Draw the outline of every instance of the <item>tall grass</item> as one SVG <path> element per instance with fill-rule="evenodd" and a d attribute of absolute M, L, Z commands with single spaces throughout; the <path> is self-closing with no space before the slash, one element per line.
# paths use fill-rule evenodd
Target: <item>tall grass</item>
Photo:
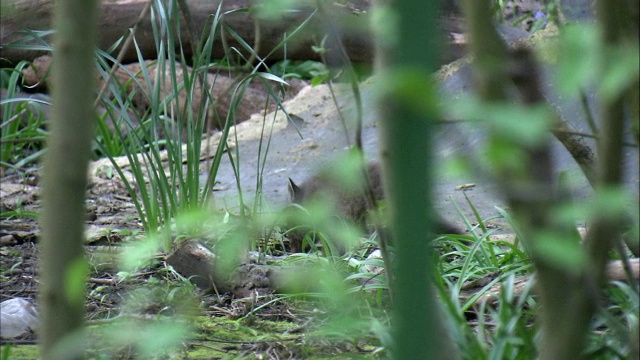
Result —
<path fill-rule="evenodd" d="M 21 71 L 29 66 L 29 62 L 23 60 L 13 68 L 5 68 L 0 70 L 0 85 L 3 89 L 0 101 L 0 108 L 2 120 L 0 127 L 0 167 L 6 168 L 21 169 L 34 163 L 42 154 L 42 149 L 45 136 L 45 107 L 51 105 L 46 97 L 28 97 L 16 93 L 20 90 Z"/>
<path fill-rule="evenodd" d="M 102 101 L 110 118 L 117 119 L 114 136 L 110 134 L 104 121 L 99 121 L 103 140 L 98 143 L 99 150 L 112 159 L 113 166 L 125 183 L 141 218 L 144 229 L 151 234 L 180 214 L 204 208 L 209 202 L 222 157 L 227 155 L 237 177 L 240 215 L 244 217 L 246 207 L 239 178 L 241 154 L 237 148 L 233 153 L 227 146 L 231 127 L 241 120 L 236 117 L 237 109 L 247 88 L 252 81 L 260 81 L 269 94 L 265 109 L 270 102 L 282 106 L 281 101 L 271 85 L 275 83 L 281 86 L 286 83 L 278 77 L 258 71 L 265 66 L 265 59 L 260 58 L 247 43 L 231 29 L 225 29 L 245 47 L 228 53 L 226 59 L 212 60 L 211 55 L 216 37 L 220 36 L 223 26 L 221 19 L 226 15 L 219 12 L 211 14 L 191 59 L 184 58 L 183 44 L 174 41 L 180 37 L 178 9 L 174 1 L 171 6 L 156 5 L 150 8 L 154 38 L 158 55 L 153 63 L 144 61 L 137 42 L 132 43 L 139 56 L 140 70 L 122 85 L 116 77 L 112 77 Z M 233 69 L 221 70 L 221 64 L 233 64 L 239 53 L 250 53 L 249 59 L 259 59 L 255 64 L 249 63 L 248 72 L 239 74 L 235 86 L 229 90 L 230 106 L 226 115 L 215 112 L 218 100 L 210 96 L 214 86 L 219 86 L 216 81 L 217 73 L 231 73 Z M 261 160 L 257 169 L 258 179 L 262 178 L 270 143 L 269 122 L 265 117 L 260 151 Z M 133 174 L 134 182 L 128 181 L 122 168 L 112 156 L 125 152 L 128 159 L 128 170 Z M 105 53 L 101 53 L 100 59 L 102 79 L 108 79 L 108 65 L 116 60 Z M 150 104 L 145 111 L 136 110 L 134 100 L 142 96 Z M 205 133 L 212 134 L 212 125 L 220 127 L 219 137 L 202 138 Z M 211 149 L 211 154 L 202 153 L 203 148 Z M 201 168 L 203 158 L 207 159 L 205 168 Z M 257 182 L 257 197 L 262 183 Z M 199 106 L 194 106 L 196 99 L 201 99 Z M 210 69 L 218 69 L 212 74 Z"/>

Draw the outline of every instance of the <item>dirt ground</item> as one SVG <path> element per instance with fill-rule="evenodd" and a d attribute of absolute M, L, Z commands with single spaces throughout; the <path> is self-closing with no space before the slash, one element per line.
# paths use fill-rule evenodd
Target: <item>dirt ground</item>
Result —
<path fill-rule="evenodd" d="M 91 184 L 87 193 L 87 232 L 86 251 L 91 267 L 86 290 L 86 318 L 89 325 L 108 323 L 132 313 L 137 317 L 155 317 L 183 313 L 199 315 L 199 333 L 182 348 L 197 359 L 196 353 L 209 351 L 206 358 L 219 357 L 235 358 L 264 353 L 272 358 L 299 358 L 303 349 L 301 332 L 307 331 L 313 310 L 283 301 L 269 292 L 256 293 L 251 297 L 240 298 L 231 293 L 217 294 L 211 291 L 205 292 L 196 288 L 167 267 L 163 258 L 129 276 L 123 276 L 116 263 L 120 247 L 142 231 L 137 214 L 124 187 L 117 178 Z M 2 178 L 1 203 L 3 213 L 14 212 L 15 216 L 8 216 L 2 220 L 0 255 L 0 301 L 21 297 L 36 305 L 38 286 L 38 223 L 35 217 L 40 205 L 39 190 L 34 184 L 38 179 L 8 175 Z M 371 353 L 371 347 L 364 343 L 357 346 L 342 342 L 315 344 L 316 351 L 331 353 L 347 351 L 353 353 Z M 36 343 L 37 337 L 33 332 L 14 339 L 2 339 L 3 344 L 25 345 Z M 123 358 L 128 358 L 131 348 L 102 349 Z M 237 331 L 238 321 L 250 331 Z M 277 333 L 279 340 L 264 340 Z M 237 338 L 245 334 L 247 340 Z"/>

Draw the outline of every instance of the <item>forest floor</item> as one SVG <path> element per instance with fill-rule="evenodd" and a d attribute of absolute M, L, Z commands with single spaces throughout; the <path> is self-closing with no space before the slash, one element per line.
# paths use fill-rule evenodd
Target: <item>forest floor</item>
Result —
<path fill-rule="evenodd" d="M 91 269 L 86 287 L 86 319 L 89 326 L 107 323 L 124 316 L 123 305 L 130 306 L 133 298 L 137 298 L 135 313 L 138 318 L 169 316 L 185 306 L 193 306 L 189 312 L 194 314 L 196 334 L 183 344 L 181 351 L 183 358 L 242 358 L 261 355 L 272 358 L 306 358 L 312 343 L 314 356 L 322 358 L 322 354 L 369 354 L 376 349 L 375 343 L 338 341 L 312 340 L 310 323 L 317 314 L 308 302 L 285 301 L 269 292 L 255 293 L 253 297 L 239 298 L 231 294 L 218 294 L 197 289 L 169 269 L 163 259 L 124 277 L 118 266 L 119 253 L 125 244 L 140 236 L 142 232 L 137 213 L 126 190 L 117 179 L 92 184 L 87 190 L 87 230 L 85 246 Z M 2 219 L 0 255 L 0 302 L 20 297 L 36 305 L 38 290 L 38 250 L 39 226 L 36 215 L 40 206 L 39 188 L 35 185 L 37 175 L 22 177 L 8 175 L 2 178 L 2 208 L 5 213 L 10 209 L 16 214 Z M 37 336 L 31 332 L 14 339 L 3 340 L 3 344 L 22 345 L 12 351 L 16 358 L 29 358 L 36 350 L 35 346 L 26 346 L 37 342 Z M 134 350 L 123 345 L 119 348 L 94 349 L 97 353 L 104 351 L 124 359 Z"/>

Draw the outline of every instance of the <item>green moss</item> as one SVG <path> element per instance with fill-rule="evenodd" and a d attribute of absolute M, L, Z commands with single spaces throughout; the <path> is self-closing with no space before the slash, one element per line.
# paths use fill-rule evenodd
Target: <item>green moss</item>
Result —
<path fill-rule="evenodd" d="M 2 354 L 2 358 L 5 359 L 17 360 L 28 359 L 30 360 L 38 358 L 38 345 L 2 345 L 0 348 L 0 354 Z M 7 351 L 7 354 L 4 352 Z"/>
<path fill-rule="evenodd" d="M 300 325 L 290 321 L 275 321 L 262 319 L 258 316 L 241 319 L 231 319 L 224 317 L 212 317 L 202 316 L 195 319 L 195 325 L 197 329 L 198 339 L 191 342 L 185 356 L 190 359 L 218 358 L 223 359 L 245 358 L 250 359 L 263 357 L 269 354 L 278 354 L 283 358 L 332 359 L 345 359 L 372 358 L 376 348 L 377 340 L 371 338 L 357 341 L 357 348 L 354 341 L 346 341 L 342 338 L 333 340 L 323 335 L 312 335 L 313 329 L 304 329 L 304 333 L 299 333 Z"/>

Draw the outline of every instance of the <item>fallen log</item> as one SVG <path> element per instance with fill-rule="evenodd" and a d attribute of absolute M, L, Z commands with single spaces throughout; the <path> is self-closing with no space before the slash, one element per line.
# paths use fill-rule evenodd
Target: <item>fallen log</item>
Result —
<path fill-rule="evenodd" d="M 369 29 L 369 0 L 352 0 L 347 7 L 328 1 L 321 13 L 311 6 L 300 6 L 296 12 L 288 12 L 275 19 L 254 16 L 255 10 L 238 11 L 257 1 L 241 0 L 228 1 L 216 0 L 190 0 L 185 2 L 189 8 L 191 23 L 186 20 L 184 12 L 180 11 L 180 42 L 175 43 L 190 44 L 189 34 L 192 29 L 197 43 L 201 35 L 208 34 L 213 16 L 220 6 L 221 21 L 225 28 L 233 30 L 263 57 L 276 48 L 286 34 L 290 34 L 301 24 L 310 17 L 309 23 L 288 42 L 285 55 L 283 46 L 269 56 L 269 62 L 284 59 L 304 59 L 319 60 L 320 56 L 312 50 L 312 45 L 318 45 L 326 31 L 338 30 L 350 60 L 357 62 L 370 62 L 373 57 L 373 46 Z M 22 60 L 31 60 L 49 52 L 45 49 L 39 50 L 11 47 L 11 44 L 29 37 L 28 31 L 41 31 L 50 30 L 54 0 L 10 0 L 3 3 L 0 18 L 0 58 L 14 64 Z M 149 0 L 102 0 L 99 24 L 99 48 L 106 51 L 134 27 Z M 151 16 L 148 11 L 138 25 L 134 35 L 144 59 L 157 59 Z M 224 31 L 224 47 L 219 31 L 212 49 L 212 59 L 222 59 L 225 55 L 225 49 L 234 48 L 249 58 L 248 52 L 231 36 L 229 31 Z M 123 63 L 139 61 L 134 48 L 128 48 L 124 55 Z M 185 56 L 189 57 L 193 54 L 190 46 L 186 45 L 183 49 Z M 44 45 L 35 39 L 22 44 Z M 51 33 L 44 35 L 44 40 L 50 43 Z M 116 48 L 114 55 L 120 50 Z"/>

